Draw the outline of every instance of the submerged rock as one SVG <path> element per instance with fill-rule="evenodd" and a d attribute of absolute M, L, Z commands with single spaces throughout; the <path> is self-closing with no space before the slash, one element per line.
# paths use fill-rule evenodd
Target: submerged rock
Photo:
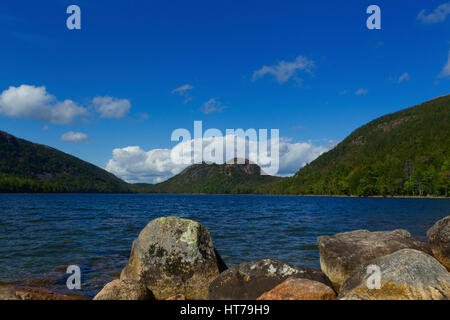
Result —
<path fill-rule="evenodd" d="M 409 248 L 419 250 L 431 254 L 431 251 L 427 244 L 415 240 L 408 231 L 400 229 L 390 231 L 385 231 L 371 232 L 367 230 L 358 230 L 350 232 L 340 233 L 333 236 L 322 236 L 318 237 L 318 241 L 320 257 L 320 263 L 322 271 L 326 274 L 333 284 L 334 289 L 338 292 L 343 283 L 357 266 L 361 264 L 382 256 L 387 255 L 399 250 Z"/>
<path fill-rule="evenodd" d="M 291 277 L 286 280 L 271 290 L 261 295 L 257 300 L 336 300 L 336 294 L 332 288 L 320 282 L 311 280 Z"/>
<path fill-rule="evenodd" d="M 434 256 L 441 264 L 445 266 L 448 271 L 450 271 L 450 216 L 448 216 L 436 222 L 433 227 L 428 230 L 427 235 L 428 241 L 430 245 L 432 252 Z"/>
<path fill-rule="evenodd" d="M 68 295 L 59 294 L 49 290 L 41 288 L 6 285 L 7 286 L 0 286 L 0 300 L 87 300 L 87 298 L 80 294 Z"/>
<path fill-rule="evenodd" d="M 120 280 L 132 279 L 143 283 L 154 295 L 156 299 L 163 300 L 178 294 L 182 294 L 188 299 L 202 299 L 206 297 L 209 285 L 226 267 L 221 258 L 214 248 L 212 238 L 207 228 L 195 221 L 173 217 L 166 217 L 153 220 L 142 230 L 138 238 L 133 241 L 130 257 L 128 263 L 121 273 Z"/>
<path fill-rule="evenodd" d="M 134 280 L 121 280 L 117 279 L 112 281 L 105 285 L 103 289 L 94 297 L 94 300 L 150 300 L 154 299 L 153 294 L 149 291 L 145 285 Z"/>
<path fill-rule="evenodd" d="M 420 251 L 412 249 L 403 249 L 358 266 L 344 283 L 338 296 L 340 299 L 353 300 L 445 300 L 450 299 L 450 275 L 444 267 L 435 259 L 431 256 Z M 375 287 L 376 281 L 371 280 L 372 274 L 367 272 L 368 265 L 378 266 L 381 271 L 379 281 L 379 287 Z"/>
<path fill-rule="evenodd" d="M 292 266 L 277 260 L 269 259 L 264 259 L 255 262 L 236 265 L 222 273 L 210 284 L 207 298 L 211 300 L 254 300 L 263 294 L 263 293 L 272 289 L 290 277 L 309 279 L 317 281 L 331 286 L 331 284 L 325 275 L 319 270 L 308 268 Z"/>

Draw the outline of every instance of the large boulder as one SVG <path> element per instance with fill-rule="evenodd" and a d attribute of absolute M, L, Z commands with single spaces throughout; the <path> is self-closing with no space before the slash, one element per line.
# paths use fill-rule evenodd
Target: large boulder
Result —
<path fill-rule="evenodd" d="M 145 285 L 141 283 L 134 280 L 126 279 L 128 280 L 122 280 L 116 279 L 106 284 L 104 288 L 94 297 L 94 300 L 153 300 L 153 294 L 149 291 Z"/>
<path fill-rule="evenodd" d="M 412 249 L 404 249 L 362 264 L 355 269 L 351 275 L 344 283 L 338 296 L 340 299 L 353 300 L 445 300 L 450 299 L 450 275 L 444 267 L 435 259 L 431 256 L 420 251 Z M 379 282 L 377 283 L 376 279 L 375 268 L 379 268 Z"/>
<path fill-rule="evenodd" d="M 188 299 L 205 299 L 209 285 L 226 267 L 222 260 L 214 248 L 212 238 L 207 228 L 195 221 L 173 217 L 164 217 L 153 220 L 142 230 L 137 239 L 133 241 L 130 257 L 127 266 L 121 271 L 120 280 L 131 279 L 141 282 L 153 293 L 156 299 L 163 300 L 178 294 L 182 294 Z"/>
<path fill-rule="evenodd" d="M 6 286 L 0 286 L 0 300 L 87 300 L 87 298 L 80 294 L 70 294 L 72 295 L 59 294 L 49 290 L 41 288 L 22 286 L 4 285 Z"/>
<path fill-rule="evenodd" d="M 255 262 L 236 265 L 220 274 L 220 276 L 212 282 L 209 288 L 207 299 L 212 300 L 254 300 L 263 294 L 263 293 L 272 289 L 290 277 L 303 278 L 317 281 L 331 286 L 331 284 L 324 274 L 319 270 L 308 268 L 292 266 L 277 260 L 269 259 L 264 259 Z"/>
<path fill-rule="evenodd" d="M 428 253 L 432 253 L 427 244 L 415 240 L 408 231 L 400 229 L 390 231 L 383 231 L 371 232 L 367 230 L 358 230 L 350 232 L 340 233 L 333 236 L 322 236 L 318 237 L 318 241 L 320 257 L 320 264 L 322 271 L 326 274 L 333 284 L 336 291 L 339 292 L 340 287 L 358 265 L 382 256 L 387 255 L 396 251 L 407 248 L 416 249 Z"/>
<path fill-rule="evenodd" d="M 257 300 L 336 300 L 336 294 L 332 288 L 320 282 L 311 280 L 291 277 L 286 280 L 271 290 L 261 295 Z"/>
<path fill-rule="evenodd" d="M 433 227 L 428 230 L 427 235 L 428 241 L 430 245 L 434 257 L 450 271 L 450 216 L 448 216 L 436 222 Z"/>

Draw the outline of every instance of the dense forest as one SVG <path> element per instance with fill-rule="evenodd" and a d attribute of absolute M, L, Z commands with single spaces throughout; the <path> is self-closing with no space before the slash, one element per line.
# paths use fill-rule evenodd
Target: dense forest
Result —
<path fill-rule="evenodd" d="M 0 131 L 0 192 L 130 192 L 129 185 L 112 174 L 98 167 L 55 149 L 42 145 L 29 142 L 25 140 L 19 139 L 7 133 Z"/>
<path fill-rule="evenodd" d="M 449 196 L 450 190 L 450 95 L 446 95 L 427 102 L 377 119 L 356 130 L 332 150 L 324 154 L 303 168 L 294 176 L 284 181 L 274 189 L 274 193 L 293 194 L 376 196 L 398 196 L 402 195 L 415 196 Z"/>
<path fill-rule="evenodd" d="M 357 129 L 334 148 L 301 169 L 292 178 L 284 178 L 261 175 L 259 166 L 248 162 L 244 164 L 230 163 L 221 165 L 204 163 L 192 165 L 179 174 L 164 182 L 157 184 L 128 184 L 107 171 L 67 154 L 47 146 L 29 142 L 0 131 L 0 192 L 127 192 L 152 193 L 253 194 L 333 195 L 371 196 L 450 196 L 450 94 L 404 110 L 381 117 Z"/>

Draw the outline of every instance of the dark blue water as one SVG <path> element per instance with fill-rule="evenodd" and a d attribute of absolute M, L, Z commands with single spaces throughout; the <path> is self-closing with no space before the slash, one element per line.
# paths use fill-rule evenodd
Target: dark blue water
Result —
<path fill-rule="evenodd" d="M 328 235 L 357 229 L 384 230 L 404 228 L 421 240 L 425 239 L 426 231 L 434 222 L 450 213 L 450 199 L 408 199 L 254 196 L 162 195 L 34 194 L 0 194 L 0 282 L 13 282 L 37 284 L 61 292 L 65 286 L 67 265 L 78 264 L 82 271 L 82 293 L 92 297 L 105 283 L 118 276 L 127 262 L 132 240 L 136 238 L 143 227 L 154 218 L 164 216 L 178 216 L 199 221 L 211 231 L 216 247 L 228 265 L 270 257 L 293 264 L 320 268 L 316 237 L 320 235 Z"/>

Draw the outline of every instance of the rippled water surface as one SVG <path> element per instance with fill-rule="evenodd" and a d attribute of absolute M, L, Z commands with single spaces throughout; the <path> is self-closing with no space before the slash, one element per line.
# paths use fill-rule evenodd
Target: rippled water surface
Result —
<path fill-rule="evenodd" d="M 178 216 L 197 220 L 206 226 L 212 234 L 216 248 L 229 266 L 268 257 L 276 258 L 295 265 L 319 267 L 316 237 L 320 235 L 328 235 L 357 229 L 384 230 L 404 228 L 421 240 L 425 239 L 426 231 L 434 222 L 450 213 L 450 199 L 406 199 L 255 196 L 178 195 L 66 194 L 0 194 L 0 282 L 17 282 L 46 287 L 58 291 L 63 291 L 67 277 L 65 272 L 68 265 L 80 265 L 82 272 L 82 293 L 92 297 L 105 283 L 118 276 L 127 261 L 132 241 L 149 221 L 160 216 Z"/>

